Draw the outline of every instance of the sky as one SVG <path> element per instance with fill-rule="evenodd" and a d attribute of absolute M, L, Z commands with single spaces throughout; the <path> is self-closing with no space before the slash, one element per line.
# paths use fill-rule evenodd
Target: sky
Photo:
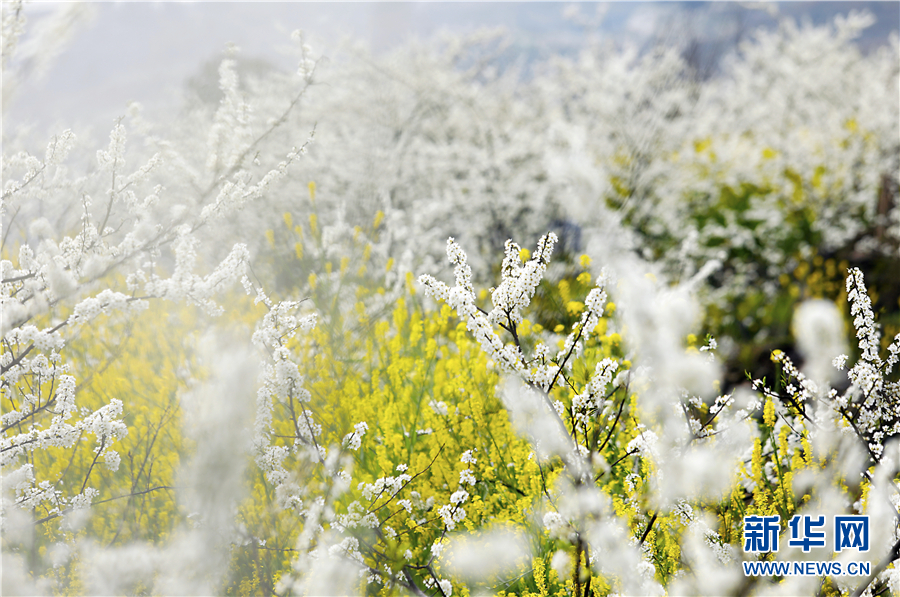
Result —
<path fill-rule="evenodd" d="M 412 39 L 427 39 L 439 31 L 470 32 L 480 28 L 505 27 L 521 48 L 543 53 L 576 51 L 589 35 L 639 47 L 666 33 L 674 14 L 690 14 L 691 33 L 708 42 L 707 51 L 714 55 L 736 31 L 774 23 L 764 5 L 731 3 L 619 2 L 604 4 L 453 2 L 270 2 L 128 2 L 72 4 L 37 2 L 27 7 L 26 33 L 20 41 L 21 55 L 28 56 L 42 27 L 46 28 L 60 9 L 72 11 L 75 24 L 48 32 L 48 38 L 57 41 L 69 34 L 68 41 L 59 45 L 57 54 L 40 68 L 33 68 L 16 85 L 4 69 L 3 128 L 30 125 L 51 130 L 76 124 L 107 128 L 132 99 L 141 101 L 150 116 L 162 116 L 178 107 L 186 82 L 211 60 L 217 60 L 228 42 L 239 45 L 242 57 L 260 59 L 286 69 L 296 68 L 284 51 L 289 44 L 291 30 L 302 29 L 317 53 L 327 54 L 344 38 L 364 43 L 380 53 Z M 860 43 L 864 50 L 885 42 L 900 20 L 899 2 L 785 2 L 777 5 L 779 12 L 819 24 L 851 9 L 868 9 L 878 19 Z M 12 72 L 23 63 L 12 61 Z"/>

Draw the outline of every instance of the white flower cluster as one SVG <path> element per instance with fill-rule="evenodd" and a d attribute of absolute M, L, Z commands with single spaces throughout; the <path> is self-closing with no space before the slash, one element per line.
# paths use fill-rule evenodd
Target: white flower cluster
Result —
<path fill-rule="evenodd" d="M 68 498 L 47 481 L 37 481 L 34 476 L 32 464 L 27 462 L 13 472 L 7 470 L 18 462 L 22 456 L 38 450 L 53 447 L 70 448 L 85 434 L 92 434 L 96 437 L 95 460 L 102 458 L 110 470 L 114 471 L 118 469 L 120 457 L 112 448 L 116 440 L 128 435 L 128 429 L 121 419 L 123 413 L 122 402 L 116 399 L 74 423 L 68 422 L 77 411 L 75 401 L 75 378 L 69 375 L 59 374 L 56 393 L 43 404 L 39 404 L 39 397 L 35 397 L 26 410 L 13 411 L 4 415 L 4 428 L 11 430 L 16 422 L 29 421 L 25 426 L 15 425 L 16 430 L 25 427 L 23 432 L 0 436 L 0 464 L 5 474 L 21 480 L 16 483 L 16 504 L 23 508 L 32 509 L 44 502 L 49 502 L 50 515 L 58 514 L 68 509 L 85 507 L 91 503 L 85 496 L 96 496 L 96 490 L 88 487 L 79 495 Z M 46 429 L 34 422 L 40 412 L 45 410 L 55 415 Z"/>
<path fill-rule="evenodd" d="M 443 597 L 450 597 L 452 594 L 452 583 L 446 579 L 441 579 L 435 580 L 434 578 L 428 577 L 423 581 L 425 586 L 430 589 L 438 589 Z M 442 551 L 444 546 L 436 542 L 432 547 L 432 551 L 434 557 L 438 557 Z"/>
<path fill-rule="evenodd" d="M 129 312 L 137 312 L 145 309 L 150 305 L 145 301 L 134 301 L 127 295 L 107 289 L 95 296 L 85 299 L 75 306 L 69 322 L 74 325 L 84 325 L 102 314 L 107 314 L 113 311 Z"/>
<path fill-rule="evenodd" d="M 340 544 L 329 547 L 329 553 L 332 555 L 343 555 L 361 564 L 364 564 L 364 560 L 359 551 L 359 541 L 354 537 L 346 537 Z"/>
<path fill-rule="evenodd" d="M 345 436 L 342 444 L 354 451 L 358 450 L 361 445 L 362 438 L 368 429 L 368 425 L 364 422 L 360 422 L 354 426 L 355 431 Z"/>
<path fill-rule="evenodd" d="M 771 390 L 760 380 L 754 380 L 753 387 L 762 391 L 773 400 L 780 424 L 782 419 L 789 421 L 793 428 L 804 428 L 804 418 L 815 424 L 814 430 L 834 427 L 834 418 L 844 421 L 848 432 L 852 430 L 863 441 L 873 463 L 881 459 L 886 439 L 900 434 L 900 383 L 888 380 L 900 355 L 900 333 L 887 347 L 888 357 L 883 360 L 879 354 L 881 338 L 861 270 L 853 267 L 848 273 L 846 281 L 847 298 L 860 350 L 860 358 L 847 372 L 852 385 L 841 395 L 834 389 L 825 391 L 799 371 L 787 355 L 779 351 L 773 354 L 773 360 L 781 365 L 785 384 L 784 394 Z M 847 355 L 839 355 L 831 362 L 836 369 L 844 369 L 848 359 Z M 793 433 L 789 436 L 795 444 L 800 441 Z M 821 404 L 824 408 L 812 410 L 816 404 Z"/>
<path fill-rule="evenodd" d="M 488 315 L 490 323 L 496 325 L 508 324 L 512 328 L 522 322 L 521 310 L 529 305 L 538 285 L 543 278 L 555 245 L 558 241 L 557 235 L 552 232 L 540 238 L 535 254 L 522 265 L 521 247 L 508 239 L 505 244 L 505 255 L 501 267 L 502 282 L 491 294 L 494 307 Z"/>
<path fill-rule="evenodd" d="M 883 361 L 879 355 L 881 336 L 877 329 L 868 294 L 861 270 L 853 267 L 848 274 L 846 285 L 848 294 L 847 299 L 851 305 L 851 314 L 861 353 L 860 360 L 847 372 L 852 384 L 841 402 L 847 404 L 842 413 L 868 442 L 868 448 L 876 460 L 880 459 L 887 438 L 900 434 L 900 382 L 890 382 L 889 378 L 900 354 L 900 333 L 895 337 L 888 347 L 888 357 Z"/>
<path fill-rule="evenodd" d="M 551 537 L 558 538 L 567 538 L 571 530 L 569 524 L 559 512 L 551 511 L 545 513 L 542 521 L 544 526 L 547 530 Z"/>
<path fill-rule="evenodd" d="M 265 475 L 268 482 L 273 484 L 280 508 L 299 510 L 304 506 L 303 490 L 286 469 L 284 463 L 289 457 L 305 458 L 325 464 L 326 449 L 317 442 L 323 430 L 314 420 L 312 411 L 301 406 L 310 400 L 310 392 L 302 386 L 304 379 L 286 344 L 299 332 L 309 332 L 316 324 L 316 315 L 297 316 L 300 303 L 296 301 L 283 301 L 273 304 L 260 289 L 256 300 L 268 306 L 269 310 L 257 326 L 252 338 L 254 345 L 270 351 L 271 359 L 263 362 L 257 398 L 253 445 L 256 462 Z M 273 419 L 276 409 L 289 413 L 295 434 L 290 445 L 273 445 Z M 356 425 L 357 443 L 367 428 L 365 422 Z M 344 476 L 339 472 L 335 472 L 335 483 Z M 244 278 L 244 286 L 250 292 L 249 280 Z M 347 480 L 343 479 L 341 484 L 346 485 Z"/>
<path fill-rule="evenodd" d="M 607 283 L 608 275 L 605 269 L 585 300 L 585 309 L 579 321 L 575 323 L 555 359 L 548 359 L 549 349 L 542 341 L 537 344 L 531 359 L 525 357 L 518 342 L 517 327 L 523 320 L 521 311 L 529 305 L 536 289 L 544 275 L 554 247 L 558 240 L 556 233 L 550 232 L 539 240 L 534 255 L 522 265 L 522 248 L 508 240 L 501 269 L 502 283 L 491 293 L 493 308 L 487 313 L 477 307 L 475 294 L 472 284 L 472 272 L 467 261 L 467 255 L 451 237 L 447 243 L 447 255 L 454 268 L 456 286 L 451 288 L 429 275 L 419 276 L 419 282 L 426 287 L 426 294 L 446 302 L 466 322 L 467 328 L 474 336 L 490 359 L 499 364 L 505 372 L 518 374 L 530 384 L 547 392 L 557 380 L 562 367 L 571 367 L 570 357 L 580 352 L 586 339 L 594 330 L 602 316 L 607 297 L 604 287 Z M 504 344 L 494 326 L 502 328 L 512 335 L 515 343 Z M 602 375 L 596 383 L 606 378 Z"/>
<path fill-rule="evenodd" d="M 610 404 L 609 400 L 605 395 L 607 388 L 613 381 L 613 375 L 619 367 L 618 361 L 610 358 L 606 358 L 596 365 L 594 374 L 585 386 L 584 392 L 575 395 L 572 399 L 572 409 L 577 431 L 583 433 L 589 419 L 596 415 L 600 417 L 604 416 L 604 411 Z"/>
<path fill-rule="evenodd" d="M 457 285 L 451 289 L 445 284 L 428 275 L 420 275 L 419 282 L 426 287 L 426 294 L 448 303 L 466 323 L 468 329 L 479 342 L 482 348 L 489 356 L 510 372 L 524 368 L 522 354 L 515 345 L 504 345 L 494 329 L 492 322 L 501 319 L 506 314 L 511 317 L 512 307 L 508 305 L 495 303 L 494 309 L 486 315 L 478 309 L 472 283 L 472 272 L 467 262 L 467 256 L 453 238 L 449 238 L 447 244 L 447 255 L 451 263 L 455 265 L 454 271 Z M 509 295 L 498 295 L 498 300 L 502 298 Z M 502 309 L 508 307 L 507 312 Z"/>
<path fill-rule="evenodd" d="M 446 532 L 451 531 L 456 527 L 456 524 L 464 520 L 467 514 L 462 505 L 470 499 L 470 495 L 463 485 L 473 486 L 478 482 L 471 469 L 467 468 L 460 471 L 458 488 L 450 496 L 449 503 L 441 506 L 438 511 Z M 461 456 L 460 461 L 465 464 L 473 464 L 477 462 L 473 455 L 473 450 L 465 450 Z"/>
<path fill-rule="evenodd" d="M 128 431 L 121 420 L 124 406 L 117 398 L 95 412 L 75 407 L 74 383 L 62 361 L 68 328 L 103 325 L 102 317 L 116 312 L 131 316 L 148 307 L 147 298 L 161 298 L 198 304 L 214 315 L 222 312 L 214 298 L 246 273 L 250 251 L 239 242 L 208 276 L 195 273 L 199 255 L 209 253 L 202 243 L 217 233 L 203 237 L 215 217 L 221 219 L 265 193 L 300 156 L 295 151 L 251 185 L 244 158 L 251 143 L 251 108 L 240 99 L 234 65 L 226 60 L 222 67 L 221 85 L 226 96 L 211 129 L 209 165 L 227 170 L 213 175 L 211 181 L 170 143 L 154 138 L 149 141 L 159 149 L 136 167 L 128 165 L 138 147 L 127 147 L 126 127 L 120 118 L 111 130 L 107 147 L 96 152 L 95 167 L 85 176 L 72 177 L 64 163 L 76 140 L 68 130 L 50 140 L 42 159 L 22 151 L 3 158 L 3 196 L 4 228 L 21 228 L 22 234 L 4 235 L 4 241 L 18 242 L 18 260 L 0 260 L 0 309 L 3 313 L 0 329 L 4 346 L 0 376 L 4 406 L 1 463 L 4 477 L 32 451 L 52 446 L 71 448 L 81 433 L 97 436 L 96 457 L 115 471 L 121 459 L 112 446 Z M 275 388 L 299 386 L 298 375 L 278 358 L 268 377 Z M 166 187 L 199 191 L 187 204 L 173 203 Z M 70 315 L 41 329 L 34 320 L 48 313 Z M 124 279 L 127 293 L 113 287 L 93 289 L 100 281 L 114 283 L 116 273 Z M 41 488 L 43 481 L 33 480 L 29 501 L 51 494 Z M 137 130 L 147 130 L 139 119 L 139 106 L 130 112 Z M 316 427 L 303 416 L 307 438 L 315 435 Z M 32 219 L 26 230 L 15 222 L 16 218 Z M 41 395 L 40 388 L 56 387 L 52 396 Z M 70 236 L 57 236 L 55 230 L 74 230 Z M 217 197 L 206 209 L 198 209 L 211 197 Z M 166 184 L 154 179 L 165 172 Z M 173 262 L 163 254 L 171 247 Z M 64 505 L 64 498 L 53 498 L 55 504 Z M 174 264 L 171 276 L 162 273 Z M 297 322 L 302 329 L 312 322 Z"/>
<path fill-rule="evenodd" d="M 226 288 L 244 277 L 249 257 L 248 248 L 243 244 L 237 244 L 213 272 L 204 277 L 193 273 L 199 244 L 199 239 L 189 235 L 189 230 L 181 226 L 175 245 L 176 266 L 173 275 L 169 278 L 163 278 L 152 273 L 148 278 L 141 271 L 137 275 L 144 281 L 143 290 L 148 296 L 167 299 L 176 302 L 185 301 L 201 306 L 211 315 L 219 315 L 224 310 L 216 304 L 214 297 L 222 293 Z"/>
<path fill-rule="evenodd" d="M 304 33 L 300 30 L 294 30 L 291 35 L 291 38 L 299 47 L 300 54 L 297 74 L 304 79 L 307 83 L 311 81 L 316 68 L 316 60 L 312 58 L 313 53 L 312 48 L 304 41 Z"/>
<path fill-rule="evenodd" d="M 627 444 L 626 449 L 628 452 L 634 451 L 638 452 L 645 457 L 653 460 L 658 464 L 662 464 L 663 457 L 658 448 L 659 440 L 655 432 L 648 430 L 643 430 Z"/>
<path fill-rule="evenodd" d="M 358 487 L 361 491 L 364 498 L 373 502 L 379 499 L 385 494 L 391 497 L 395 496 L 399 494 L 412 477 L 405 472 L 395 477 L 393 476 L 379 478 L 373 483 L 360 483 Z"/>
<path fill-rule="evenodd" d="M 585 300 L 585 308 L 580 320 L 572 326 L 572 330 L 567 337 L 563 346 L 556 358 L 557 362 L 566 362 L 570 368 L 571 363 L 567 358 L 574 353 L 579 355 L 586 339 L 593 331 L 602 316 L 607 297 L 605 288 L 608 278 L 608 272 L 604 269 L 598 279 L 595 287 L 588 294 Z"/>
<path fill-rule="evenodd" d="M 224 96 L 215 115 L 214 121 L 208 136 L 208 149 L 206 167 L 213 172 L 230 169 L 237 165 L 243 152 L 247 150 L 252 140 L 250 136 L 250 107 L 239 92 L 239 81 L 236 69 L 236 62 L 232 57 L 221 61 L 219 68 L 219 84 Z"/>

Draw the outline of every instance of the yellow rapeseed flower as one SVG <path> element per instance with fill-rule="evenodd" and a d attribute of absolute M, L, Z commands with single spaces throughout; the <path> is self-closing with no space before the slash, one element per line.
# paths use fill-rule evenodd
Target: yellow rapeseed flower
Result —
<path fill-rule="evenodd" d="M 763 417 L 764 425 L 769 428 L 773 428 L 775 424 L 775 407 L 774 403 L 771 399 L 767 399 L 764 408 L 764 415 Z"/>

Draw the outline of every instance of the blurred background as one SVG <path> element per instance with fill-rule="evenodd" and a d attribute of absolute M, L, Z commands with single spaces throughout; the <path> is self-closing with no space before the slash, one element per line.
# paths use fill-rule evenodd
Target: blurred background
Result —
<path fill-rule="evenodd" d="M 247 125 L 229 125 L 236 144 L 263 133 L 256 157 L 274 164 L 316 129 L 316 140 L 295 173 L 234 219 L 229 233 L 244 243 L 287 293 L 326 263 L 301 260 L 281 215 L 304 220 L 316 214 L 333 246 L 355 226 L 367 226 L 383 211 L 385 229 L 375 253 L 414 273 L 446 271 L 443 241 L 450 235 L 467 245 L 476 277 L 488 281 L 506 238 L 530 246 L 549 229 L 561 236 L 561 259 L 569 268 L 592 244 L 599 255 L 625 249 L 656 265 L 673 284 L 689 280 L 707 266 L 713 273 L 702 285 L 706 330 L 724 339 L 731 384 L 742 382 L 745 370 L 764 373 L 771 349 L 790 347 L 789 315 L 799 299 L 825 296 L 836 301 L 846 267 L 861 266 L 879 289 L 876 305 L 889 313 L 886 332 L 894 330 L 900 285 L 895 274 L 900 217 L 896 204 L 898 163 L 897 38 L 900 2 L 339 3 L 39 3 L 25 4 L 26 25 L 14 58 L 3 71 L 4 137 L 37 152 L 49 137 L 71 127 L 85 146 L 103 144 L 114 121 L 139 100 L 143 115 L 127 127 L 140 134 L 169 136 L 187 156 L 201 156 L 215 140 L 205 132 L 223 98 L 220 65 L 227 56 L 235 60 L 239 97 L 248 100 Z M 190 201 L 209 164 L 197 163 L 181 194 L 166 180 L 173 202 Z M 315 61 L 315 72 L 296 109 L 285 109 Z M 310 182 L 319 186 L 317 202 L 306 190 Z M 262 133 L 284 113 L 284 126 Z M 563 268 L 551 275 L 559 280 L 573 273 Z"/>
<path fill-rule="evenodd" d="M 34 70 L 4 107 L 6 124 L 28 124 L 48 128 L 59 122 L 100 126 L 102 136 L 112 119 L 124 112 L 127 101 L 140 100 L 152 116 L 162 116 L 178 107 L 187 84 L 210 61 L 217 61 L 225 44 L 234 43 L 242 48 L 243 58 L 273 68 L 293 70 L 288 46 L 290 31 L 300 28 L 317 51 L 326 56 L 348 38 L 368 46 L 375 54 L 383 54 L 411 40 L 428 38 L 441 32 L 470 33 L 480 28 L 506 28 L 518 52 L 534 60 L 554 54 L 572 55 L 596 38 L 644 50 L 661 42 L 681 45 L 686 56 L 708 77 L 716 74 L 719 60 L 754 29 L 776 27 L 776 13 L 819 26 L 852 9 L 870 11 L 876 20 L 855 42 L 864 53 L 885 44 L 900 21 L 900 2 L 756 2 L 626 2 L 606 3 L 516 2 L 358 2 L 354 3 L 280 2 L 141 2 L 71 3 L 38 2 L 25 5 L 31 24 L 21 44 L 25 55 L 32 44 L 36 53 L 27 69 Z M 36 39 L 48 28 L 56 43 L 52 49 Z"/>

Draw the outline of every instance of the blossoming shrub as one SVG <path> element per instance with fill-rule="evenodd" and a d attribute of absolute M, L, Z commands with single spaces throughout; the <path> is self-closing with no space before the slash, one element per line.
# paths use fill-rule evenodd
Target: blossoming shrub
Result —
<path fill-rule="evenodd" d="M 824 25 L 805 27 L 784 18 L 774 30 L 752 32 L 723 64 L 719 75 L 699 85 L 675 46 L 640 53 L 592 43 L 573 56 L 536 57 L 526 74 L 510 66 L 514 49 L 501 36 L 484 34 L 401 48 L 389 57 L 373 56 L 355 47 L 335 51 L 340 57 L 316 72 L 323 85 L 309 89 L 305 107 L 330 140 L 311 151 L 305 176 L 280 182 L 267 207 L 268 227 L 278 232 L 280 213 L 315 209 L 320 220 L 366 226 L 378 211 L 385 213 L 382 234 L 401 270 L 431 271 L 442 262 L 433 238 L 451 236 L 467 244 L 475 279 L 485 284 L 496 273 L 490 256 L 510 237 L 533 243 L 546 230 L 554 230 L 573 256 L 583 252 L 592 241 L 630 247 L 660 265 L 672 280 L 693 280 L 709 314 L 702 332 L 738 344 L 737 355 L 725 355 L 729 383 L 738 383 L 746 369 L 762 376 L 769 351 L 788 344 L 794 273 L 818 257 L 863 268 L 886 316 L 895 310 L 900 291 L 891 273 L 898 267 L 897 132 L 898 47 L 895 40 L 871 53 L 862 53 L 853 41 L 873 22 L 865 13 L 853 12 Z M 305 202 L 305 184 L 315 178 L 323 192 L 315 207 Z M 260 100 L 272 110 L 288 93 L 281 91 Z M 289 143 L 295 130 L 288 126 L 271 137 Z M 547 276 L 555 285 L 565 274 L 553 270 Z M 271 85 L 283 89 L 284 77 L 272 75 Z M 832 282 L 844 276 L 838 267 Z"/>
<path fill-rule="evenodd" d="M 558 464 L 546 463 L 544 471 L 524 441 L 514 435 L 508 416 L 494 392 L 499 380 L 487 360 L 466 337 L 463 327 L 451 325 L 447 306 L 438 314 L 424 315 L 411 286 L 398 300 L 390 318 L 373 318 L 366 308 L 367 295 L 384 293 L 383 285 L 373 292 L 356 285 L 358 302 L 350 317 L 332 307 L 340 294 L 355 286 L 356 273 L 343 266 L 324 278 L 308 280 L 310 297 L 327 317 L 307 337 L 283 346 L 307 358 L 298 360 L 303 377 L 294 377 L 292 364 L 281 375 L 283 394 L 262 417 L 272 420 L 271 444 L 262 454 L 269 485 L 256 483 L 256 498 L 245 506 L 244 522 L 253 517 L 259 525 L 247 531 L 251 540 L 240 560 L 262 552 L 270 571 L 291 534 L 301 530 L 283 519 L 277 508 L 291 508 L 311 525 L 307 500 L 318 494 L 309 488 L 328 488 L 328 470 L 339 488 L 325 489 L 325 499 L 335 500 L 328 527 L 343 532 L 342 554 L 363 564 L 362 574 L 375 585 L 434 586 L 443 582 L 437 563 L 445 535 L 458 527 L 470 530 L 512 525 L 532 528 L 531 519 L 544 515 L 536 505 L 560 471 Z M 558 396 L 579 414 L 578 432 L 586 444 L 622 465 L 637 452 L 624 447 L 636 435 L 627 386 L 607 396 L 610 424 L 602 429 L 590 422 L 594 406 L 559 389 Z M 572 381 L 585 385 L 595 375 L 593 394 L 601 392 L 622 359 L 620 334 L 605 334 L 607 321 L 593 304 L 593 313 L 571 295 L 567 281 L 559 285 L 569 316 L 590 317 L 592 334 Z M 319 460 L 315 474 L 307 467 L 317 458 L 297 443 L 314 441 L 320 454 L 341 440 L 345 454 L 356 452 L 352 466 Z M 539 351 L 541 327 L 524 320 L 516 335 L 522 343 Z M 614 491 L 634 484 L 625 465 L 612 470 L 603 480 Z M 370 247 L 357 230 L 354 262 L 367 265 Z M 305 233 L 314 235 L 303 255 L 320 255 L 314 224 Z M 280 520 L 279 534 L 265 534 L 263 520 Z M 554 540 L 538 533 L 535 539 L 545 552 Z M 302 487 L 287 471 L 308 470 Z M 508 252 L 506 268 L 522 251 L 516 247 Z M 591 275 L 584 271 L 574 283 L 586 286 Z M 539 590 L 532 575 L 521 586 Z M 271 587 L 277 579 L 271 574 L 260 582 Z M 304 234 L 300 225 L 290 228 L 290 234 Z M 307 408 L 308 418 L 297 415 Z M 380 283 L 376 274 L 368 282 Z M 258 565 L 253 578 L 261 578 Z"/>
<path fill-rule="evenodd" d="M 345 556 L 361 561 L 367 568 L 359 581 L 392 589 L 398 582 L 429 586 L 442 581 L 435 562 L 448 532 L 458 528 L 478 529 L 523 522 L 538 490 L 537 469 L 526 443 L 517 437 L 494 391 L 498 375 L 488 370 L 486 359 L 451 320 L 449 310 L 425 313 L 409 281 L 389 313 L 381 310 L 393 264 L 360 278 L 370 263 L 371 246 L 359 229 L 346 248 L 360 270 L 352 271 L 346 265 L 306 281 L 311 300 L 322 317 L 315 329 L 285 347 L 301 358 L 295 387 L 280 385 L 286 392 L 271 395 L 271 410 L 257 415 L 271 420 L 272 432 L 260 453 L 263 473 L 254 484 L 254 497 L 243 506 L 242 519 L 250 542 L 236 552 L 237 578 L 249 578 L 244 570 L 251 569 L 260 586 L 273 588 L 284 569 L 285 551 L 293 549 L 302 527 L 312 526 L 309 502 L 324 498 L 332 510 L 329 527 L 341 530 L 349 542 L 342 543 Z M 330 453 L 334 462 L 318 461 L 297 443 L 305 440 Z M 320 256 L 314 225 L 303 255 Z M 347 292 L 358 300 L 352 309 L 333 308 Z M 354 482 L 330 488 L 329 483 L 350 480 Z M 242 591 L 253 585 L 244 582 L 233 587 Z M 290 234 L 303 234 L 299 224 Z"/>
<path fill-rule="evenodd" d="M 306 150 L 279 152 L 286 159 L 263 165 L 258 156 L 252 166 L 250 151 L 278 122 L 262 125 L 247 117 L 248 106 L 237 97 L 234 63 L 225 59 L 219 72 L 224 99 L 207 119 L 206 147 L 196 153 L 189 140 L 156 137 L 136 106 L 114 124 L 105 148 L 85 151 L 70 129 L 55 135 L 42 153 L 4 139 L 0 300 L 2 315 L 0 464 L 3 476 L 3 590 L 10 593 L 171 591 L 171 585 L 194 586 L 200 593 L 216 575 L 214 557 L 189 566 L 169 533 L 188 524 L 177 514 L 182 506 L 188 516 L 214 509 L 200 480 L 213 469 L 206 441 L 185 442 L 179 423 L 186 411 L 207 400 L 217 381 L 182 391 L 191 377 L 189 329 L 196 333 L 201 318 L 177 305 L 197 306 L 208 316 L 220 315 L 222 295 L 249 270 L 249 248 L 220 234 L 226 220 L 268 190 Z M 129 575 L 103 563 L 120 556 L 121 545 L 136 540 L 161 559 L 143 557 L 146 568 Z M 11 59 L 25 16 L 20 2 L 3 5 L 3 66 Z M 214 415 L 235 416 L 228 401 L 197 416 L 186 427 L 207 439 Z M 175 581 L 171 567 L 159 563 L 168 557 L 186 572 Z M 145 313 L 155 301 L 169 301 L 170 310 Z M 130 142 L 125 128 L 147 141 L 144 146 Z M 235 496 L 224 487 L 223 511 Z M 239 125 L 243 134 L 222 135 Z M 172 481 L 176 466 L 182 479 Z"/>
<path fill-rule="evenodd" d="M 93 161 L 68 155 L 79 146 L 69 130 L 54 136 L 43 153 L 4 152 L 2 260 L 0 264 L 4 593 L 373 594 L 696 594 L 898 592 L 897 381 L 897 233 L 896 43 L 865 57 L 851 45 L 866 19 L 858 14 L 826 26 L 757 33 L 724 67 L 723 76 L 698 87 L 676 51 L 617 52 L 598 46 L 536 64 L 531 75 L 495 67 L 507 56 L 492 36 L 449 43 L 433 53 L 407 48 L 391 59 L 336 63 L 324 86 L 314 87 L 317 64 L 298 34 L 299 73 L 241 81 L 232 47 L 218 69 L 219 103 L 191 103 L 182 138 L 162 139 L 133 106 Z M 796 548 L 761 557 L 742 549 L 744 516 L 870 515 L 872 577 L 747 577 L 741 564 L 767 559 L 803 559 Z M 4 13 L 4 66 L 22 26 L 20 6 Z M 437 235 L 445 234 L 455 281 L 440 283 Z M 231 334 L 201 335 L 197 308 L 216 317 Z M 723 385 L 715 337 L 737 354 Z M 307 154 L 313 120 L 327 143 Z M 228 285 L 239 280 L 252 299 L 234 299 Z M 470 55 L 496 50 L 500 59 L 472 61 Z M 534 252 L 505 239 L 537 240 Z M 850 324 L 834 306 L 850 302 Z M 734 376 L 750 368 L 749 388 Z"/>
<path fill-rule="evenodd" d="M 78 572 L 79 557 L 68 557 L 63 546 L 88 538 L 109 544 L 140 540 L 164 542 L 181 516 L 173 499 L 178 467 L 187 450 L 181 428 L 178 394 L 189 376 L 200 375 L 190 368 L 189 338 L 199 316 L 190 310 L 172 311 L 153 306 L 149 313 L 153 318 L 167 320 L 169 330 L 178 330 L 182 333 L 165 333 L 148 318 L 113 317 L 101 327 L 84 330 L 69 346 L 69 363 L 76 378 L 82 380 L 77 388 L 83 408 L 100 408 L 115 396 L 124 398 L 122 422 L 128 431 L 114 443 L 115 451 L 97 452 L 84 432 L 71 448 L 58 447 L 35 451 L 30 460 L 34 477 L 51 480 L 51 486 L 59 495 L 68 490 L 80 488 L 89 498 L 84 505 L 64 508 L 52 500 L 37 504 L 32 513 L 36 521 L 30 538 L 15 540 L 21 530 L 10 530 L 10 538 L 29 554 L 35 575 L 46 575 L 54 580 L 53 591 L 59 594 L 85 591 Z"/>
<path fill-rule="evenodd" d="M 539 392 L 529 405 L 528 391 L 516 391 L 506 402 L 515 421 L 517 410 L 543 409 L 544 416 L 550 418 L 549 401 L 569 395 L 568 400 L 553 400 L 556 424 L 528 426 L 538 454 L 549 448 L 561 457 L 564 471 L 557 484 L 559 507 L 547 486 L 543 492 L 554 509 L 543 518 L 550 535 L 561 538 L 574 554 L 561 549 L 553 559 L 557 562 L 575 562 L 570 588 L 577 594 L 629 582 L 613 572 L 616 558 L 591 560 L 590 551 L 608 542 L 618 516 L 620 541 L 629 535 L 655 580 L 677 592 L 700 580 L 684 576 L 683 567 L 698 555 L 688 536 L 697 532 L 719 567 L 738 564 L 744 516 L 777 514 L 787 521 L 800 511 L 844 511 L 851 502 L 851 513 L 881 513 L 885 504 L 873 505 L 866 497 L 873 492 L 888 500 L 896 515 L 897 488 L 882 477 L 876 490 L 872 472 L 880 467 L 882 475 L 894 476 L 893 460 L 882 462 L 884 438 L 895 435 L 897 382 L 889 381 L 900 350 L 900 334 L 888 345 L 886 361 L 879 356 L 880 340 L 860 270 L 849 272 L 846 287 L 862 354 L 850 373 L 852 385 L 842 397 L 837 390 L 825 390 L 831 377 L 821 361 L 839 353 L 842 328 L 836 310 L 824 302 L 804 303 L 795 316 L 795 331 L 809 369 L 821 385 L 797 370 L 783 352 L 773 352 L 773 360 L 784 365 L 774 390 L 758 379 L 753 387 L 763 391 L 764 401 L 745 396 L 743 408 L 735 408 L 734 392 L 707 402 L 682 390 L 683 432 L 671 428 L 680 415 L 668 416 L 638 391 L 629 414 L 634 424 L 618 431 L 628 452 L 598 449 L 585 425 L 601 425 L 613 418 L 597 405 L 588 419 L 579 416 L 583 399 L 598 400 L 605 387 L 622 383 L 611 378 L 617 361 L 607 359 L 598 363 L 593 378 L 584 377 L 585 393 L 576 395 L 579 369 L 569 356 L 591 354 L 580 342 L 606 296 L 600 285 L 585 299 L 586 311 L 563 344 L 554 362 L 538 344 L 530 358 L 517 337 L 518 326 L 546 266 L 554 239 L 552 235 L 541 239 L 535 256 L 523 264 L 521 248 L 509 241 L 503 267 L 503 283 L 492 291 L 493 310 L 478 309 L 465 255 L 451 238 L 447 254 L 456 267 L 456 286 L 452 289 L 426 275 L 421 280 L 439 299 L 446 300 L 467 320 L 467 327 L 488 354 L 508 372 Z M 716 442 L 732 443 L 727 437 L 737 426 L 749 426 L 752 448 L 725 493 L 709 488 L 702 469 L 716 453 Z M 700 481 L 701 486 L 687 489 L 665 479 L 673 469 L 657 445 L 660 439 L 676 442 L 671 449 L 689 465 L 679 470 Z M 634 455 L 634 468 L 627 477 L 599 483 L 613 507 L 605 511 L 593 485 L 626 457 Z M 826 590 L 842 592 L 852 587 L 844 577 L 822 579 L 792 578 L 784 583 L 803 594 L 822 581 Z M 719 589 L 750 590 L 759 577 L 739 578 L 733 566 L 730 580 L 722 577 Z M 881 540 L 882 549 L 899 540 L 895 523 Z M 852 454 L 861 447 L 866 451 L 847 461 L 835 460 L 837 453 Z M 596 507 L 605 514 L 603 533 L 598 535 Z M 602 575 L 591 585 L 591 562 Z M 761 407 L 762 417 L 758 427 L 750 416 Z M 564 393 L 554 387 L 558 376 L 566 382 Z M 508 333 L 506 344 L 494 330 L 496 326 Z M 847 356 L 835 357 L 835 365 L 842 368 Z M 605 437 L 612 437 L 618 417 Z M 605 409 L 614 411 L 614 402 L 606 402 Z M 874 574 L 883 572 L 888 560 Z M 655 590 L 645 584 L 641 591 Z"/>

